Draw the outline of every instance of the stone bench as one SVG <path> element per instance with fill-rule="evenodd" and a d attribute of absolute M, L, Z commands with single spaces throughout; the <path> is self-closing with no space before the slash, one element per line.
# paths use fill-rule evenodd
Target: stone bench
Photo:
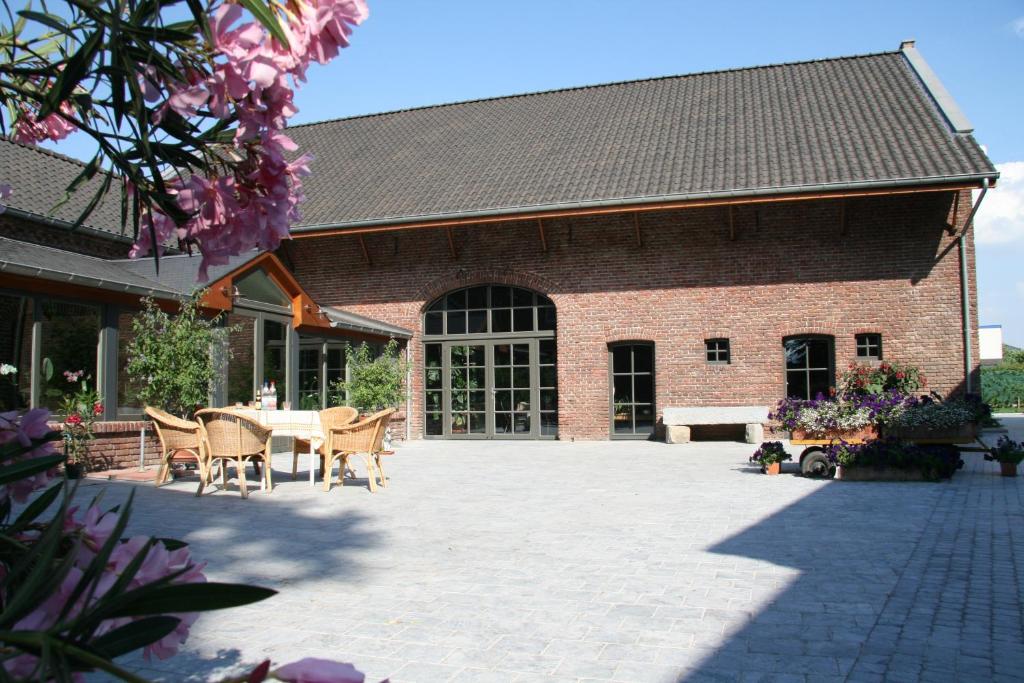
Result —
<path fill-rule="evenodd" d="M 686 443 L 690 441 L 691 426 L 700 425 L 722 425 L 745 424 L 745 439 L 747 443 L 761 443 L 764 437 L 763 424 L 768 418 L 769 408 L 765 406 L 708 406 L 706 407 L 668 407 L 664 409 L 663 420 L 665 427 L 666 443 Z"/>

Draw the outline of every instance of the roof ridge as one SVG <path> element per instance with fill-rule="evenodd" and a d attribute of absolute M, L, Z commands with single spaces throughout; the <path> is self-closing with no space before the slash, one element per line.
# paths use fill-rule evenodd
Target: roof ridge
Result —
<path fill-rule="evenodd" d="M 303 128 L 345 121 L 378 117 L 410 112 L 501 100 L 522 98 L 566 92 L 589 90 L 631 84 L 652 82 L 728 73 L 804 65 L 809 64 L 853 60 L 884 56 L 903 55 L 901 50 L 885 51 L 842 56 L 780 62 L 760 65 L 715 69 L 679 74 L 666 75 L 573 86 L 487 97 L 402 108 L 393 110 L 333 118 L 290 125 L 286 129 Z"/>

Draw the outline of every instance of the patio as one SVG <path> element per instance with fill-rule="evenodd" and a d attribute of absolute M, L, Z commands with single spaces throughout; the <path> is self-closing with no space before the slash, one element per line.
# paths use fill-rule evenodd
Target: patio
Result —
<path fill-rule="evenodd" d="M 254 582 L 281 591 L 258 605 L 201 616 L 181 654 L 165 662 L 130 660 L 142 675 L 165 680 L 204 679 L 237 673 L 269 656 L 279 664 L 309 655 L 353 662 L 372 681 L 568 681 L 795 680 L 1013 680 L 1024 670 L 1022 479 L 1001 479 L 996 466 L 968 453 L 966 467 L 948 484 L 828 482 L 789 476 L 766 478 L 746 463 L 751 446 L 731 443 L 417 442 L 403 444 L 389 462 L 392 487 L 373 495 L 355 482 L 326 494 L 303 479 L 304 458 L 296 482 L 290 481 L 291 454 L 276 456 L 274 492 L 241 500 L 234 489 L 194 498 L 195 480 L 180 480 L 161 489 L 114 482 L 83 481 L 80 498 L 103 493 L 107 507 L 136 490 L 136 506 L 129 532 L 182 538 L 192 544 L 194 556 L 208 561 L 207 576 L 217 580 Z M 1024 438 L 1024 417 L 1004 419 L 1015 439 Z"/>

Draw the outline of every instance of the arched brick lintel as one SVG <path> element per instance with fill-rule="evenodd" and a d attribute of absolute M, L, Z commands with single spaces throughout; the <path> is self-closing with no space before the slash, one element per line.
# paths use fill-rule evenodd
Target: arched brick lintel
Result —
<path fill-rule="evenodd" d="M 560 295 L 553 293 L 562 290 L 554 281 L 531 272 L 500 268 L 476 269 L 460 269 L 434 280 L 418 291 L 417 298 L 421 303 L 419 309 L 420 313 L 424 312 L 429 305 L 439 297 L 450 291 L 475 285 L 492 284 L 506 285 L 526 288 L 548 296 L 558 308 L 560 304 Z"/>

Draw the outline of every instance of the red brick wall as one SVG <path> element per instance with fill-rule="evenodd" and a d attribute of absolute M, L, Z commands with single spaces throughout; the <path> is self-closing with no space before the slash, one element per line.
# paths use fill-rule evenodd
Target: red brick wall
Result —
<path fill-rule="evenodd" d="M 140 430 L 146 426 L 145 465 L 156 465 L 160 463 L 160 445 L 151 423 L 144 421 L 110 421 L 94 423 L 95 439 L 91 444 L 86 468 L 91 471 L 135 467 L 139 464 Z M 61 423 L 50 423 L 51 429 L 60 430 Z"/>
<path fill-rule="evenodd" d="M 528 286 L 550 296 L 558 308 L 560 438 L 602 439 L 608 436 L 608 342 L 630 339 L 652 340 L 656 345 L 656 400 L 659 407 L 689 405 L 772 404 L 784 394 L 782 337 L 805 333 L 834 334 L 838 369 L 855 360 L 855 333 L 881 332 L 885 358 L 919 364 L 936 390 L 945 393 L 962 387 L 963 355 L 958 252 L 946 229 L 951 221 L 952 193 L 848 199 L 844 232 L 839 200 L 738 207 L 734 212 L 735 240 L 729 238 L 729 208 L 717 207 L 641 214 L 642 247 L 636 244 L 631 215 L 544 221 L 548 251 L 543 251 L 536 221 L 454 228 L 458 257 L 451 256 L 444 229 L 423 230 L 365 237 L 372 263 L 367 265 L 355 237 L 304 238 L 292 242 L 297 277 L 316 300 L 415 330 L 412 434 L 422 435 L 422 347 L 419 336 L 422 310 L 436 296 L 459 286 L 491 282 Z M 704 358 L 704 338 L 730 337 L 733 362 L 727 366 L 708 366 Z M 973 243 L 968 243 L 972 320 L 977 321 Z M 958 226 L 969 212 L 970 196 L 961 196 Z"/>

